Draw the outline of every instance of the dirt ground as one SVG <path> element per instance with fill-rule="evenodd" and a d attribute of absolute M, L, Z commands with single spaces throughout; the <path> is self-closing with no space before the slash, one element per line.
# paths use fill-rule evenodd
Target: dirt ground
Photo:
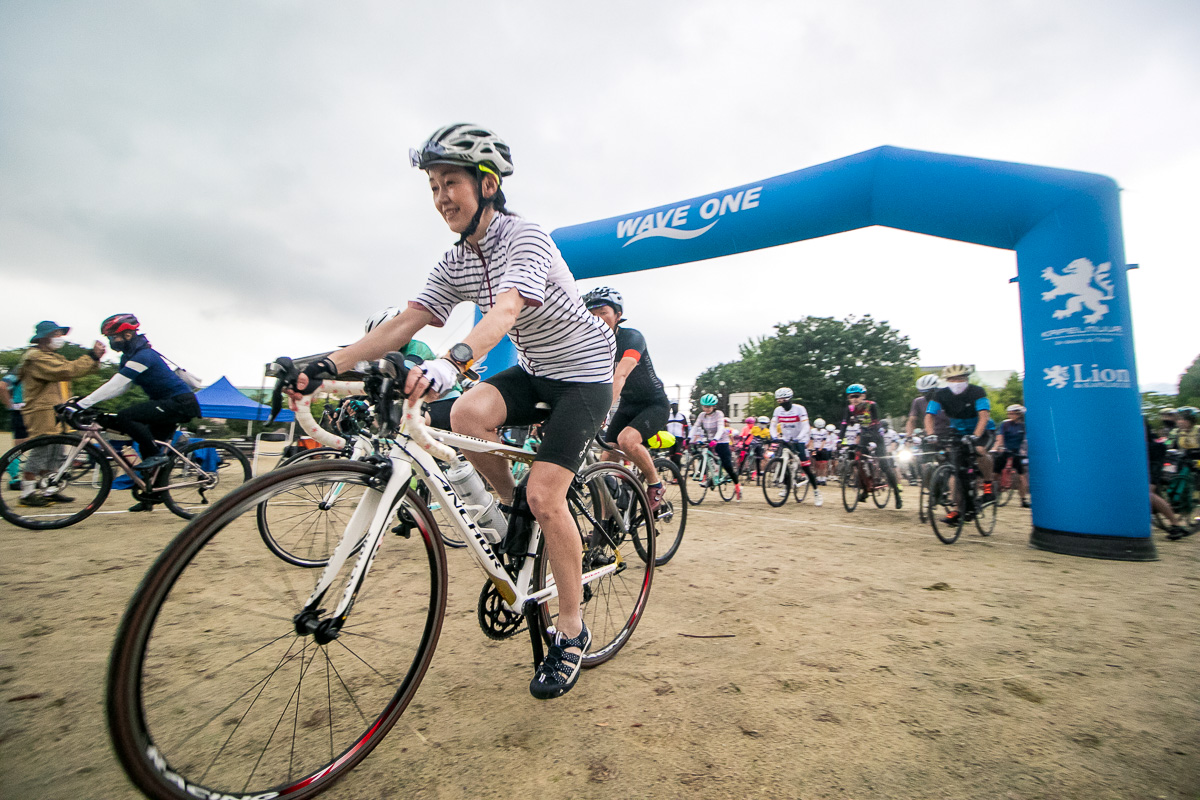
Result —
<path fill-rule="evenodd" d="M 912 509 L 843 511 L 836 486 L 825 504 L 769 508 L 755 489 L 739 504 L 712 497 L 692 510 L 681 552 L 655 578 L 645 618 L 616 659 L 584 675 L 575 690 L 560 701 L 538 702 L 527 694 L 531 671 L 527 638 L 490 642 L 477 628 L 474 605 L 483 579 L 465 551 L 450 552 L 451 595 L 439 650 L 412 706 L 375 753 L 325 796 L 331 799 L 517 797 L 598 798 L 1195 798 L 1200 795 L 1200 541 L 1169 542 L 1156 534 L 1161 561 L 1126 564 L 1061 556 L 1028 548 L 1029 511 L 1004 508 L 994 535 L 984 540 L 969 527 L 955 546 L 941 545 Z M 127 515 L 128 492 L 118 492 L 99 514 L 70 530 L 37 534 L 0 523 L 0 583 L 8 600 L 2 612 L 8 642 L 0 653 L 0 798 L 136 798 L 112 755 L 102 714 L 105 667 L 118 618 L 150 562 L 183 524 L 167 512 Z"/>

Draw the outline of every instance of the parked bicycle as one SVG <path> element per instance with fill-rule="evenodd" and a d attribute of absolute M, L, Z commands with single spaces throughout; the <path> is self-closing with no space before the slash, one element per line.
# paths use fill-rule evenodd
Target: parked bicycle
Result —
<path fill-rule="evenodd" d="M 652 459 L 658 478 L 665 490 L 659 506 L 653 511 L 656 540 L 656 566 L 661 566 L 670 561 L 680 547 L 686 527 L 688 502 L 686 482 L 678 467 L 668 457 L 652 455 Z M 594 448 L 590 448 L 584 464 L 600 463 L 596 450 L 618 453 L 629 465 L 634 474 L 641 474 L 639 470 L 618 447 L 606 441 L 602 435 L 597 435 Z M 616 494 L 617 505 L 621 508 L 627 507 L 622 497 Z M 650 477 L 642 476 L 645 483 L 651 483 Z"/>
<path fill-rule="evenodd" d="M 841 484 L 843 504 L 847 512 L 853 512 L 861 500 L 869 496 L 878 508 L 885 508 L 891 495 L 891 487 L 887 482 L 877 456 L 874 453 L 876 446 L 872 441 L 866 445 L 855 443 L 847 453 L 847 458 L 840 468 L 839 479 Z"/>
<path fill-rule="evenodd" d="M 133 498 L 144 503 L 161 503 L 184 520 L 195 517 L 251 478 L 251 464 L 244 454 L 231 443 L 211 440 L 191 440 L 177 445 L 164 441 L 155 443 L 169 456 L 168 462 L 144 474 L 105 437 L 94 412 L 77 412 L 70 422 L 80 433 L 43 435 L 24 442 L 0 457 L 0 475 L 7 475 L 10 465 L 16 464 L 17 475 L 37 475 L 33 494 L 51 501 L 48 505 L 23 505 L 21 496 L 27 491 L 20 483 L 0 482 L 0 516 L 12 524 L 32 530 L 62 529 L 80 522 L 100 509 L 114 485 L 114 466 L 123 471 L 132 483 Z"/>
<path fill-rule="evenodd" d="M 948 461 L 936 468 L 931 479 L 928 498 L 928 518 L 935 534 L 944 544 L 951 544 L 958 540 L 965 522 L 973 521 L 982 537 L 990 535 L 994 531 L 997 503 L 983 501 L 983 481 L 978 466 L 973 436 L 950 438 L 946 443 Z"/>
<path fill-rule="evenodd" d="M 404 384 L 403 355 L 391 354 L 365 367 L 366 383 L 380 426 L 373 455 L 360 460 L 320 459 L 264 474 L 242 486 L 185 527 L 148 572 L 122 620 L 112 654 L 107 685 L 107 717 L 116 755 L 135 786 L 151 797 L 311 797 L 328 788 L 369 754 L 404 713 L 422 681 L 439 639 L 448 596 L 446 553 L 434 519 L 408 486 L 414 473 L 440 503 L 486 576 L 476 612 L 488 637 L 505 640 L 527 629 L 535 662 L 541 662 L 556 619 L 557 589 L 550 575 L 540 526 L 516 500 L 505 538 L 481 523 L 489 507 L 468 506 L 438 462 L 462 464 L 453 448 L 525 459 L 526 451 L 424 427 L 419 401 L 393 407 L 393 388 Z M 582 469 L 568 491 L 568 505 L 578 525 L 584 587 L 583 614 L 594 638 L 582 666 L 595 667 L 613 657 L 628 640 L 644 613 L 656 562 L 654 527 L 641 481 L 619 464 L 603 462 Z M 264 547 L 254 518 L 260 504 L 301 487 L 335 483 L 351 487 L 360 498 L 326 562 L 318 568 L 301 569 Z M 629 503 L 619 510 L 610 480 Z M 402 508 L 408 516 L 398 532 L 393 524 Z"/>

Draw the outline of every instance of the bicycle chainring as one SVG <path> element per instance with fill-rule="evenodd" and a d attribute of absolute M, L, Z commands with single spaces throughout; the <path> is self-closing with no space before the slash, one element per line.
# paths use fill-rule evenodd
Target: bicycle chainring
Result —
<path fill-rule="evenodd" d="M 503 599 L 492 582 L 488 580 L 481 591 L 477 607 L 477 614 L 480 627 L 488 638 L 495 640 L 503 640 L 509 638 L 522 631 L 525 620 L 524 616 L 518 612 L 505 609 Z"/>

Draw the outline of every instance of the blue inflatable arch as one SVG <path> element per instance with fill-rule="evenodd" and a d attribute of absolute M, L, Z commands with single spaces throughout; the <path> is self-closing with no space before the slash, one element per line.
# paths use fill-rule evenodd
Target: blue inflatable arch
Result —
<path fill-rule="evenodd" d="M 1023 332 L 1030 477 L 1036 490 L 1031 543 L 1039 548 L 1078 555 L 1133 560 L 1157 558 L 1150 534 L 1147 461 L 1136 372 L 1117 187 L 1111 179 L 1095 174 L 887 147 L 882 147 L 835 161 L 674 204 L 556 230 L 553 235 L 576 278 L 587 279 L 708 259 L 877 225 L 1016 251 Z"/>

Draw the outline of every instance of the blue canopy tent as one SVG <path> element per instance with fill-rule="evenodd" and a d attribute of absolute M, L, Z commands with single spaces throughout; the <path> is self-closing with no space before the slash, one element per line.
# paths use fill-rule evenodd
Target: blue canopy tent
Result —
<path fill-rule="evenodd" d="M 255 421 L 266 421 L 270 415 L 270 407 L 247 397 L 235 387 L 223 376 L 215 383 L 196 393 L 196 398 L 200 405 L 203 417 Z M 286 409 L 279 414 L 276 421 L 290 423 L 294 421 L 294 413 Z"/>

